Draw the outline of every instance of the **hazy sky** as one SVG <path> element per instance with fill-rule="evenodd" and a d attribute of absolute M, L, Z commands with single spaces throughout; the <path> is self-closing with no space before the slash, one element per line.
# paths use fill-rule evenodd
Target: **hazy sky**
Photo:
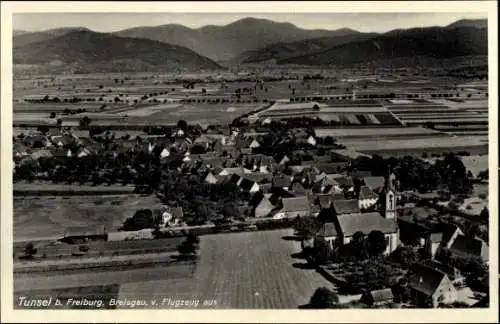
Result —
<path fill-rule="evenodd" d="M 487 13 L 459 13 L 315 13 L 251 13 L 247 14 L 241 13 L 21 13 L 13 14 L 13 30 L 38 31 L 54 28 L 65 27 L 86 27 L 97 32 L 110 32 L 138 26 L 153 26 L 167 24 L 181 24 L 192 28 L 196 28 L 208 25 L 224 25 L 245 17 L 265 18 L 280 22 L 289 22 L 306 29 L 336 29 L 346 27 L 365 32 L 383 32 L 399 28 L 404 28 L 430 26 L 444 26 L 462 18 L 474 19 L 487 17 Z"/>

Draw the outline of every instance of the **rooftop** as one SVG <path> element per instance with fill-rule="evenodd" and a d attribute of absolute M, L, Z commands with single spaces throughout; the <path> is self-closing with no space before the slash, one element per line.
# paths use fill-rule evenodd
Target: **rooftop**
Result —
<path fill-rule="evenodd" d="M 372 231 L 380 231 L 385 234 L 391 233 L 395 233 L 397 230 L 397 223 L 395 219 L 387 219 L 383 217 L 377 212 L 372 212 L 368 213 L 358 213 L 339 215 L 337 217 L 340 227 L 344 236 L 348 237 L 359 231 L 367 235 Z"/>

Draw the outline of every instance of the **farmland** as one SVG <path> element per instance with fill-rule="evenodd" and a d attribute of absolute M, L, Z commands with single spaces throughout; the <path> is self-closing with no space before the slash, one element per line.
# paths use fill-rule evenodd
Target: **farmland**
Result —
<path fill-rule="evenodd" d="M 120 297 L 138 295 L 148 298 L 155 296 L 166 296 L 177 299 L 191 299 L 196 298 L 207 300 L 216 299 L 218 308 L 251 308 L 255 309 L 284 308 L 296 308 L 301 305 L 307 304 L 315 289 L 321 286 L 332 287 L 331 283 L 313 270 L 302 269 L 293 263 L 300 263 L 305 262 L 291 257 L 293 253 L 300 251 L 300 243 L 293 241 L 287 241 L 282 238 L 290 235 L 292 230 L 278 230 L 261 232 L 203 236 L 201 243 L 200 260 L 196 271 L 192 279 L 186 280 L 160 280 L 123 284 L 120 288 Z"/>
<path fill-rule="evenodd" d="M 424 138 L 412 138 L 402 139 L 398 138 L 394 139 L 382 138 L 382 139 L 374 137 L 370 138 L 360 138 L 339 140 L 340 143 L 354 150 L 369 154 L 390 155 L 420 155 L 425 152 L 429 154 L 434 153 L 438 153 L 462 151 L 467 151 L 473 154 L 487 154 L 488 148 L 487 137 L 481 136 L 453 137 L 447 137 L 439 136 L 433 137 L 429 136 Z"/>
<path fill-rule="evenodd" d="M 34 276 L 19 274 L 15 275 L 14 286 L 17 295 L 40 296 L 54 293 L 67 297 L 88 295 L 90 299 L 97 296 L 108 298 L 158 300 L 165 298 L 178 299 L 216 300 L 216 303 L 198 307 L 213 308 L 227 308 L 280 309 L 295 308 L 308 303 L 310 297 L 316 288 L 324 286 L 333 288 L 332 284 L 312 269 L 304 269 L 299 265 L 305 261 L 292 258 L 292 254 L 301 250 L 298 242 L 283 239 L 291 234 L 291 230 L 275 230 L 271 231 L 214 235 L 204 236 L 201 241 L 200 259 L 197 265 L 183 264 L 161 265 L 144 269 L 126 269 L 111 271 L 100 271 L 66 274 L 55 276 L 51 273 Z M 169 308 L 174 307 L 166 304 L 158 307 Z M 264 276 L 256 276 L 262 272 Z"/>
<path fill-rule="evenodd" d="M 390 128 L 371 128 L 366 127 L 362 128 L 317 128 L 314 130 L 317 137 L 325 137 L 330 136 L 336 138 L 344 138 L 367 137 L 382 137 L 423 136 L 435 136 L 439 134 L 439 132 L 421 127 L 408 127 L 402 128 L 398 127 Z"/>
<path fill-rule="evenodd" d="M 13 204 L 14 223 L 13 224 L 15 240 L 39 240 L 45 237 L 62 237 L 66 231 L 71 230 L 98 232 L 114 230 L 121 226 L 126 218 L 131 217 L 137 209 L 146 208 L 153 208 L 160 205 L 156 197 L 150 196 L 133 195 L 107 196 L 78 196 L 47 196 L 24 198 L 26 197 L 15 197 Z"/>

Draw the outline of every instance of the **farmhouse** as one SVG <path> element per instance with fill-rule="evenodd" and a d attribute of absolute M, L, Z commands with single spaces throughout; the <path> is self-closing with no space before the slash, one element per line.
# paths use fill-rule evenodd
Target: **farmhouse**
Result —
<path fill-rule="evenodd" d="M 411 291 L 411 298 L 414 304 L 420 307 L 437 307 L 440 303 L 449 304 L 457 300 L 457 292 L 452 282 L 446 274 L 435 269 L 420 265 L 416 265 L 410 271 L 408 285 Z"/>
<path fill-rule="evenodd" d="M 268 217 L 273 210 L 277 207 L 271 200 L 272 200 L 272 195 L 270 194 L 264 194 L 258 203 L 255 207 L 253 213 L 255 218 Z"/>
<path fill-rule="evenodd" d="M 464 201 L 459 207 L 459 211 L 467 215 L 474 216 L 479 216 L 483 210 L 484 208 L 488 208 L 488 201 L 478 197 L 471 197 L 473 198 L 468 198 L 464 200 Z"/>
<path fill-rule="evenodd" d="M 292 183 L 292 179 L 290 177 L 283 175 L 279 176 L 277 176 L 273 177 L 272 182 L 273 189 L 274 188 L 280 188 L 286 190 L 288 190 L 290 187 Z"/>
<path fill-rule="evenodd" d="M 469 258 L 473 257 L 480 258 L 482 261 L 487 262 L 489 261 L 489 248 L 487 244 L 483 240 L 475 238 L 471 238 L 464 235 L 458 235 L 454 241 L 449 248 L 451 255 L 460 258 Z"/>
<path fill-rule="evenodd" d="M 309 216 L 311 213 L 311 205 L 308 196 L 298 196 L 300 197 L 283 198 L 282 201 L 283 208 L 279 212 L 275 214 L 274 218 L 291 218 L 299 216 Z"/>
<path fill-rule="evenodd" d="M 259 191 L 260 189 L 259 185 L 256 182 L 249 179 L 245 178 L 245 176 L 240 176 L 233 174 L 232 178 L 233 177 L 238 177 L 239 179 L 236 183 L 236 184 L 242 191 L 250 193 L 254 193 Z"/>
<path fill-rule="evenodd" d="M 203 181 L 210 184 L 214 184 L 218 183 L 219 180 L 210 172 L 207 172 L 205 176 L 203 177 Z"/>
<path fill-rule="evenodd" d="M 223 176 L 233 175 L 234 174 L 239 175 L 248 174 L 252 173 L 252 171 L 244 168 L 242 167 L 236 167 L 232 168 L 225 168 L 221 171 L 218 174 L 218 175 Z"/>
<path fill-rule="evenodd" d="M 354 199 L 349 199 L 351 200 L 342 199 L 344 200 L 335 200 L 333 203 L 333 209 L 336 215 L 351 214 L 361 213 L 358 201 Z"/>
<path fill-rule="evenodd" d="M 378 201 L 379 196 L 374 192 L 367 186 L 361 186 L 358 200 L 359 208 L 362 209 L 368 209 L 376 205 Z"/>
<path fill-rule="evenodd" d="M 385 184 L 385 180 L 384 177 L 376 177 L 368 176 L 363 178 L 365 185 L 365 186 L 374 191 L 378 191 L 383 188 Z"/>

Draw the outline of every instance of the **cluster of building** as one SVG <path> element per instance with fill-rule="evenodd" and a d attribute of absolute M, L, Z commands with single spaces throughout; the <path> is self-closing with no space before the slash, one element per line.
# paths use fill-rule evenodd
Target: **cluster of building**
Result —
<path fill-rule="evenodd" d="M 139 150 L 165 161 L 176 159 L 181 161 L 178 170 L 187 175 L 197 175 L 207 184 L 231 183 L 249 195 L 250 216 L 256 219 L 278 219 L 314 216 L 322 220 L 322 225 L 314 240 L 324 241 L 331 247 L 348 244 L 355 233 L 361 232 L 367 235 L 373 231 L 382 231 L 386 240 L 386 254 L 391 254 L 406 240 L 405 235 L 417 235 L 419 248 L 425 251 L 428 262 L 413 269 L 408 284 L 417 301 L 424 300 L 435 306 L 439 303 L 454 302 L 456 293 L 455 284 L 461 277 L 458 270 L 439 262 L 440 252 L 444 247 L 456 257 L 476 257 L 488 262 L 488 245 L 483 240 L 465 235 L 458 227 L 428 230 L 398 217 L 397 201 L 402 196 L 397 191 L 397 181 L 393 173 L 383 178 L 349 170 L 350 157 L 342 155 L 341 151 L 319 145 L 313 132 L 302 129 L 293 129 L 281 135 L 272 146 L 291 140 L 308 149 L 300 149 L 268 155 L 259 153 L 265 133 L 250 129 L 220 128 L 205 131 L 201 136 L 191 137 L 179 129 L 170 137 L 143 137 L 140 141 L 131 138 L 114 140 L 116 154 L 121 150 Z M 35 162 L 42 157 L 61 157 L 82 158 L 100 152 L 103 144 L 90 137 L 86 131 L 67 131 L 54 128 L 45 133 L 28 133 L 14 139 L 14 163 Z M 182 226 L 182 209 L 167 208 L 160 211 L 163 226 Z M 363 297 L 376 303 L 391 296 L 385 292 L 372 292 Z M 294 157 L 308 154 L 313 158 L 298 160 Z M 354 185 L 356 180 L 361 180 L 361 186 Z M 318 154 L 320 149 L 324 151 L 323 155 Z"/>

